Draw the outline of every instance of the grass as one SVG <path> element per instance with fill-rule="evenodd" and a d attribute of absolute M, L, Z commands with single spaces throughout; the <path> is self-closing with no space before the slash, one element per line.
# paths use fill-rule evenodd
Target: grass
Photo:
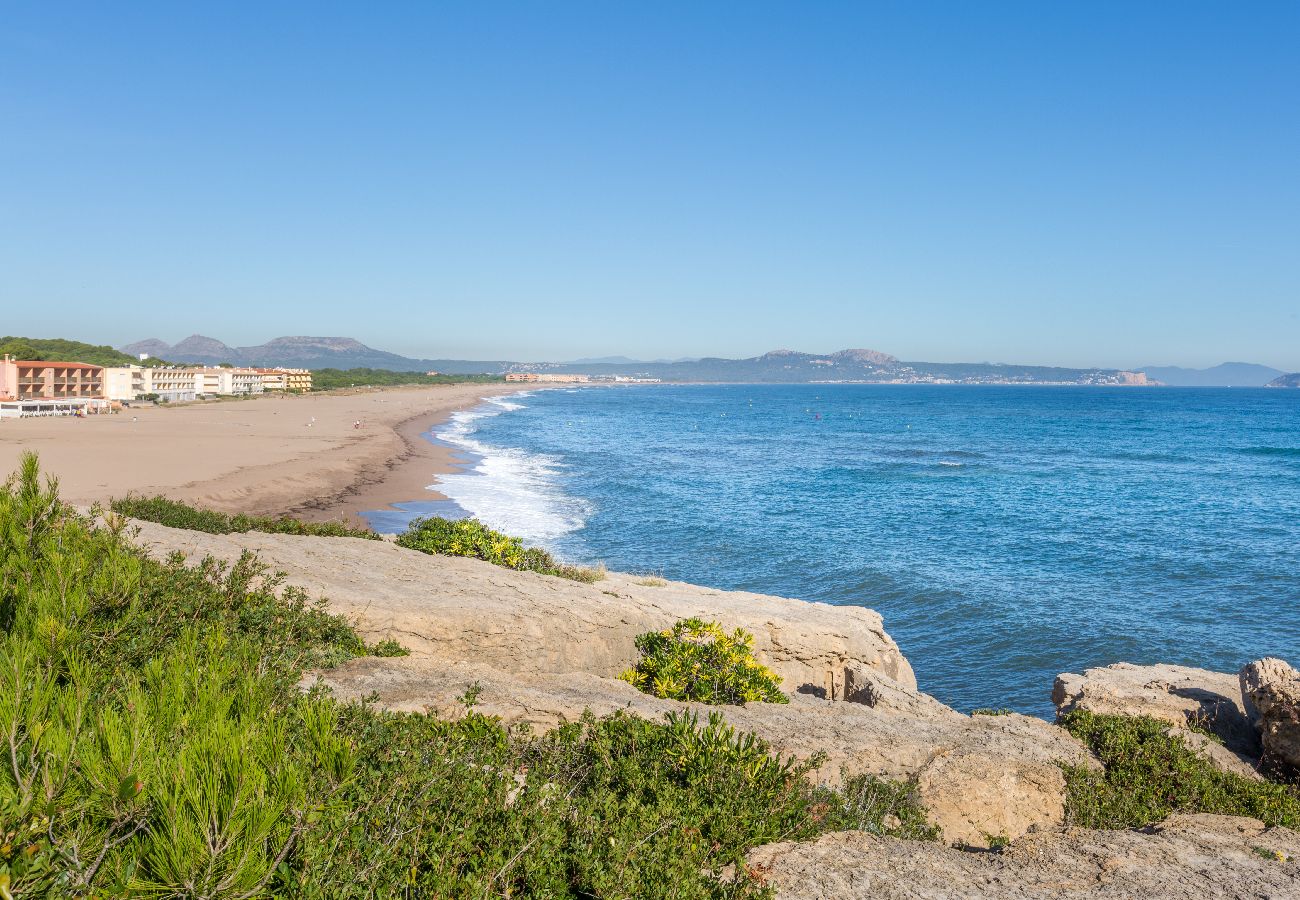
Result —
<path fill-rule="evenodd" d="M 1105 772 L 1097 773 L 1083 767 L 1063 766 L 1067 784 L 1067 811 L 1072 823 L 1093 828 L 1138 828 L 1152 826 L 1173 813 L 1210 813 L 1252 817 L 1269 825 L 1300 826 L 1300 792 L 1295 785 L 1266 781 L 1256 781 L 1222 771 L 1187 746 L 1180 738 L 1167 735 L 1168 723 L 1145 717 L 1106 716 L 1075 710 L 1061 717 L 1060 724 L 1084 742 L 1101 761 Z"/>
<path fill-rule="evenodd" d="M 524 546 L 521 540 L 491 529 L 475 519 L 447 519 L 439 517 L 415 519 L 397 540 L 399 546 L 427 553 L 475 558 L 506 568 L 555 576 L 585 583 L 594 583 L 606 577 L 603 567 L 583 567 L 560 562 L 544 549 Z"/>
<path fill-rule="evenodd" d="M 110 508 L 118 514 L 171 527 L 215 534 L 246 533 L 251 531 L 308 536 L 351 537 L 379 540 L 379 535 L 368 529 L 353 528 L 337 522 L 307 523 L 287 517 L 252 516 L 243 514 L 230 515 L 197 507 L 161 496 L 147 497 L 131 495 L 111 501 Z"/>
<path fill-rule="evenodd" d="M 665 587 L 668 583 L 665 579 L 654 576 L 637 579 L 634 583 L 640 586 L 651 587 Z"/>
<path fill-rule="evenodd" d="M 742 705 L 749 702 L 789 703 L 780 689 L 781 678 L 753 657 L 753 635 L 741 629 L 728 633 L 717 623 L 691 618 L 677 622 L 671 629 L 641 634 L 634 640 L 642 656 L 638 664 L 617 676 L 645 692 L 660 698 L 716 704 Z"/>
<path fill-rule="evenodd" d="M 390 897 L 605 897 L 742 898 L 768 895 L 744 873 L 730 882 L 720 876 L 758 842 L 808 838 L 845 827 L 916 837 L 933 836 L 910 785 L 855 778 L 841 794 L 813 786 L 805 776 L 823 761 L 782 759 L 759 738 L 735 732 L 718 717 L 675 716 L 656 723 L 626 715 L 590 716 L 541 736 L 509 730 L 474 710 L 472 693 L 456 718 L 394 713 L 297 688 L 304 669 L 333 666 L 368 650 L 347 622 L 267 575 L 250 556 L 230 565 L 153 560 L 131 544 L 121 523 L 99 524 L 59 503 L 56 483 L 41 481 L 35 456 L 26 456 L 20 473 L 0 490 L 0 757 L 0 884 L 11 897 L 385 898 Z"/>

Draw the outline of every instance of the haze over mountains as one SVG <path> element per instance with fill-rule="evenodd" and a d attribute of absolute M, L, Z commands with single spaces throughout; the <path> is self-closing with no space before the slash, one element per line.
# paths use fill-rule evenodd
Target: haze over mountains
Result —
<path fill-rule="evenodd" d="M 979 363 L 938 363 L 900 360 L 891 354 L 869 349 L 847 349 L 823 355 L 784 349 L 745 359 L 712 358 L 642 361 L 621 357 L 590 358 L 558 363 L 493 360 L 415 359 L 372 348 L 350 337 L 283 336 L 258 346 L 233 347 L 209 336 L 193 335 L 174 345 L 152 338 L 121 347 L 122 352 L 155 356 L 172 362 L 345 369 L 368 368 L 418 372 L 434 370 L 454 374 L 561 371 L 596 376 L 632 376 L 677 381 L 738 382 L 863 382 L 1029 384 L 1129 384 L 1141 381 L 1130 372 L 1100 368 L 1076 368 Z M 1243 383 L 1248 374 L 1253 385 L 1261 385 L 1283 373 L 1245 364 L 1226 364 L 1208 372 L 1223 371 L 1218 382 L 1212 374 L 1202 384 Z M 1185 383 L 1174 379 L 1195 377 L 1196 370 L 1150 369 L 1147 375 L 1165 382 L 1155 371 L 1175 373 L 1169 383 Z"/>
<path fill-rule="evenodd" d="M 1286 373 L 1268 366 L 1238 362 L 1227 362 L 1203 370 L 1173 366 L 1145 366 L 1136 370 L 1145 373 L 1149 378 L 1170 386 L 1208 386 L 1253 387 L 1263 386 Z"/>
<path fill-rule="evenodd" d="M 470 374 L 505 371 L 511 362 L 503 360 L 470 361 L 414 359 L 369 347 L 352 338 L 338 337 L 289 336 L 277 338 L 258 346 L 232 347 L 214 338 L 195 334 L 172 346 L 154 337 L 118 348 L 123 352 L 135 355 L 143 353 L 174 362 L 208 365 L 283 366 L 313 369 L 330 368 L 346 369 L 371 368 L 398 371 L 425 371 L 434 370 L 456 374 Z"/>

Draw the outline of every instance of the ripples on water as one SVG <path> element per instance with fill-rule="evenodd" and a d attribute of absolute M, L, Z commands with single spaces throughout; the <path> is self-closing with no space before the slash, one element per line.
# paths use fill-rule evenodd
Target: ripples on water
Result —
<path fill-rule="evenodd" d="M 922 688 L 960 709 L 999 705 L 1048 716 L 1054 675 L 1117 661 L 1183 663 L 1231 671 L 1250 658 L 1272 653 L 1300 661 L 1300 390 L 1021 388 L 823 385 L 767 386 L 742 385 L 541 391 L 487 404 L 450 422 L 439 437 L 475 455 L 473 467 L 438 484 L 460 506 L 496 527 L 547 545 L 570 558 L 709 585 L 875 608 L 913 664 Z"/>

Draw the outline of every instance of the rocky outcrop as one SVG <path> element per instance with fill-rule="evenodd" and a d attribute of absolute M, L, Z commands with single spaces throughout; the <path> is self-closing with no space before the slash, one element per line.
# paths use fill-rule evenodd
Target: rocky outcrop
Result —
<path fill-rule="evenodd" d="M 582 672 L 611 677 L 636 660 L 635 636 L 697 614 L 751 632 L 763 661 L 781 676 L 786 691 L 842 700 L 848 683 L 859 701 L 912 703 L 917 696 L 915 674 L 873 610 L 857 606 L 835 606 L 743 592 L 731 592 L 612 573 L 592 585 L 532 573 L 512 571 L 470 559 L 431 556 L 383 542 L 349 538 L 304 538 L 260 533 L 213 535 L 140 522 L 137 541 L 160 557 L 170 551 L 234 561 L 247 548 L 311 595 L 328 597 L 332 611 L 354 619 L 366 635 L 395 638 L 420 656 L 469 661 L 522 675 Z"/>
<path fill-rule="evenodd" d="M 783 677 L 791 703 L 696 709 L 702 716 L 719 710 L 733 726 L 766 738 L 780 754 L 824 759 L 815 777 L 829 785 L 859 773 L 916 780 L 922 800 L 948 841 L 976 845 L 1062 823 L 1064 786 L 1057 764 L 1096 765 L 1082 745 L 1062 729 L 1023 715 L 966 717 L 918 690 L 913 672 L 873 610 L 843 607 L 612 574 L 593 585 L 495 567 L 475 560 L 430 556 L 376 541 L 260 534 L 210 535 L 140 523 L 137 542 L 159 558 L 177 550 L 192 559 L 209 556 L 232 561 L 248 548 L 295 586 L 328 599 L 331 610 L 354 619 L 368 641 L 392 637 L 411 650 L 410 657 L 357 659 L 317 676 L 343 700 L 375 695 L 389 708 L 454 714 L 462 709 L 458 699 L 476 683 L 480 711 L 540 729 L 575 720 L 588 708 L 600 716 L 623 709 L 654 719 L 689 705 L 655 699 L 613 677 L 637 659 L 634 636 L 696 614 L 753 632 L 757 657 Z"/>
<path fill-rule="evenodd" d="M 1270 761 L 1300 772 L 1300 672 L 1284 661 L 1276 658 L 1265 658 L 1246 665 L 1238 674 L 1243 706 L 1259 731 L 1265 758 Z"/>
<path fill-rule="evenodd" d="M 1138 665 L 1120 663 L 1088 670 L 1081 674 L 1063 673 L 1054 681 L 1053 700 L 1059 716 L 1077 709 L 1105 715 L 1145 716 L 1169 723 L 1171 732 L 1224 770 L 1258 779 L 1259 737 L 1242 701 L 1237 677 L 1202 669 L 1175 665 Z M 1208 732 L 1223 740 L 1220 744 L 1199 732 Z"/>
<path fill-rule="evenodd" d="M 860 832 L 835 833 L 806 844 L 785 843 L 756 848 L 747 858 L 749 873 L 772 886 L 781 900 L 935 900 L 958 897 L 997 900 L 1202 900 L 1206 898 L 1279 898 L 1300 896 L 1300 834 L 1286 828 L 1267 828 L 1253 819 L 1206 815 L 1174 816 L 1149 832 L 1054 829 L 1026 835 L 999 853 L 968 853 L 942 845 L 878 837 Z"/>

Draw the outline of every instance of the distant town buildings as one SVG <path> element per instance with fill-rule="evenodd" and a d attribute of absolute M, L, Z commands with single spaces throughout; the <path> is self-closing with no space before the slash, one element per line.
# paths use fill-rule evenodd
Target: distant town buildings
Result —
<path fill-rule="evenodd" d="M 515 372 L 505 374 L 505 381 L 510 382 L 543 383 L 660 383 L 660 378 L 637 377 L 618 375 L 600 375 L 590 376 L 583 374 Z"/>
<path fill-rule="evenodd" d="M 509 373 L 505 375 L 506 382 L 551 383 L 586 383 L 591 380 L 589 376 L 578 374 L 544 373 L 533 373 Z"/>

